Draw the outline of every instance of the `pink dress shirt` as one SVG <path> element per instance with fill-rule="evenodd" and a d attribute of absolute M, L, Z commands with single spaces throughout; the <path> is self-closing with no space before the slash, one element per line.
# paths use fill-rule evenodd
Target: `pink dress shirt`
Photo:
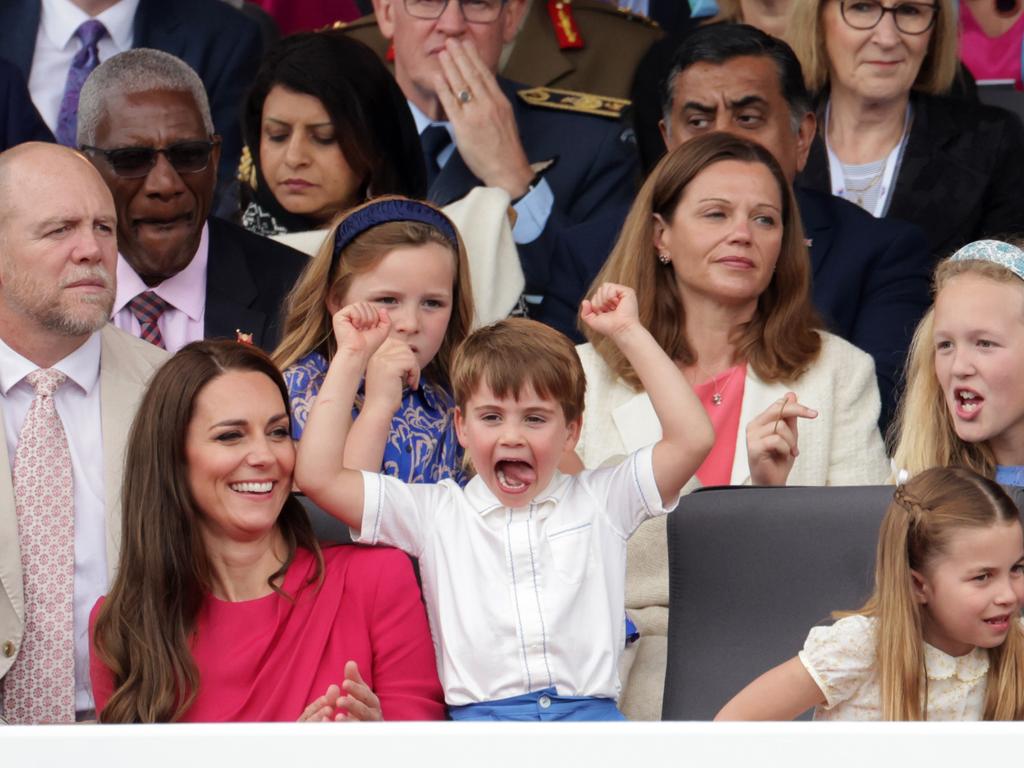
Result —
<path fill-rule="evenodd" d="M 119 253 L 116 274 L 117 290 L 111 320 L 117 328 L 141 338 L 141 326 L 126 305 L 141 292 L 152 290 L 170 305 L 161 317 L 158 324 L 168 352 L 173 353 L 187 344 L 204 338 L 206 290 L 206 275 L 209 245 L 209 227 L 204 225 L 199 246 L 193 259 L 185 269 L 154 287 L 148 287 Z"/>

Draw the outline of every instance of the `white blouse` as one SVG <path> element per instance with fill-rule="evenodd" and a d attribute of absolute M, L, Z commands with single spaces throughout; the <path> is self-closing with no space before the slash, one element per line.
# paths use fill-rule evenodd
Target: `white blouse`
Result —
<path fill-rule="evenodd" d="M 882 720 L 881 697 L 875 659 L 877 620 L 871 617 L 851 616 L 841 619 L 831 626 L 812 628 L 799 658 L 826 698 L 826 704 L 815 709 L 814 720 Z M 925 643 L 925 663 L 927 679 L 927 720 L 981 720 L 983 715 L 989 665 L 988 650 L 976 648 L 964 656 L 953 657 Z"/>

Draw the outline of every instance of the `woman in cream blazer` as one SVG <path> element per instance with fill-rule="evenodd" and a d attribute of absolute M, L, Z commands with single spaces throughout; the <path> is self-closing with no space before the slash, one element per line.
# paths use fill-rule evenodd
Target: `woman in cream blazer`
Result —
<path fill-rule="evenodd" d="M 877 422 L 880 404 L 872 357 L 822 329 L 810 300 L 810 263 L 792 193 L 773 156 L 760 146 L 736 137 L 712 133 L 688 141 L 661 160 L 638 194 L 619 240 L 597 281 L 624 284 L 636 289 L 641 320 L 689 379 L 716 426 L 716 449 L 697 473 L 711 482 L 731 484 L 869 484 L 885 482 L 890 472 Z M 665 516 L 646 522 L 628 541 L 626 607 L 641 635 L 624 657 L 620 708 L 630 719 L 660 719 L 665 670 L 668 615 L 668 571 Z M 607 338 L 589 333 L 590 343 L 577 348 L 588 380 L 583 424 L 577 451 L 586 468 L 612 463 L 661 436 L 657 418 L 632 369 Z M 701 485 L 695 475 L 685 490 Z"/>

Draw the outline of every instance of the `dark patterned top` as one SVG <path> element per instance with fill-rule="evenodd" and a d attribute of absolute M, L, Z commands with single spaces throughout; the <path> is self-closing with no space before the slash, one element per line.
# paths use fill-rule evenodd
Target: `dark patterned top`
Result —
<path fill-rule="evenodd" d="M 417 390 L 404 389 L 400 407 L 395 414 L 384 452 L 381 472 L 409 483 L 435 483 L 450 477 L 463 486 L 468 480 L 463 464 L 463 451 L 457 440 L 454 427 L 454 402 L 450 394 L 440 386 L 422 380 Z M 321 387 L 328 367 L 327 359 L 313 351 L 287 368 L 284 373 L 289 392 L 292 411 L 292 437 L 300 440 L 310 410 Z M 364 400 L 364 391 L 361 383 L 353 409 L 353 418 L 357 417 Z"/>

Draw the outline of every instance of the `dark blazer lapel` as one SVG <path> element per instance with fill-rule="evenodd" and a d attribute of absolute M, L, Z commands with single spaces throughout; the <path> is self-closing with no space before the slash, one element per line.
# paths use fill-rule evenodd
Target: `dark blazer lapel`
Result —
<path fill-rule="evenodd" d="M 804 235 L 810 242 L 808 249 L 810 256 L 813 276 L 817 277 L 823 266 L 834 239 L 834 229 L 832 220 L 823 202 L 812 192 L 808 192 L 795 185 L 794 192 L 804 230 Z"/>
<path fill-rule="evenodd" d="M 483 185 L 468 168 L 456 148 L 438 175 L 428 192 L 428 199 L 435 204 L 442 206 L 464 197 L 475 187 Z"/>
<path fill-rule="evenodd" d="M 959 159 L 948 154 L 946 147 L 950 140 L 955 138 L 956 125 L 945 112 L 945 103 L 925 97 L 911 97 L 914 109 L 913 122 L 888 213 L 892 217 L 918 222 L 927 221 L 936 211 L 953 210 L 950 203 L 959 197 L 958 192 L 964 189 L 972 190 L 979 181 L 970 169 L 964 167 Z M 942 229 L 949 224 L 936 222 Z"/>
<path fill-rule="evenodd" d="M 17 65 L 27 81 L 29 77 L 41 15 L 41 0 L 5 0 L 0 11 L 0 55 Z"/>
<path fill-rule="evenodd" d="M 251 304 L 257 299 L 257 288 L 243 253 L 236 243 L 227 236 L 216 219 L 212 218 L 207 220 L 209 225 L 209 254 L 208 258 L 204 334 L 206 338 L 235 337 L 237 330 L 253 334 L 253 343 L 260 347 L 267 318 L 264 312 L 251 308 Z"/>

